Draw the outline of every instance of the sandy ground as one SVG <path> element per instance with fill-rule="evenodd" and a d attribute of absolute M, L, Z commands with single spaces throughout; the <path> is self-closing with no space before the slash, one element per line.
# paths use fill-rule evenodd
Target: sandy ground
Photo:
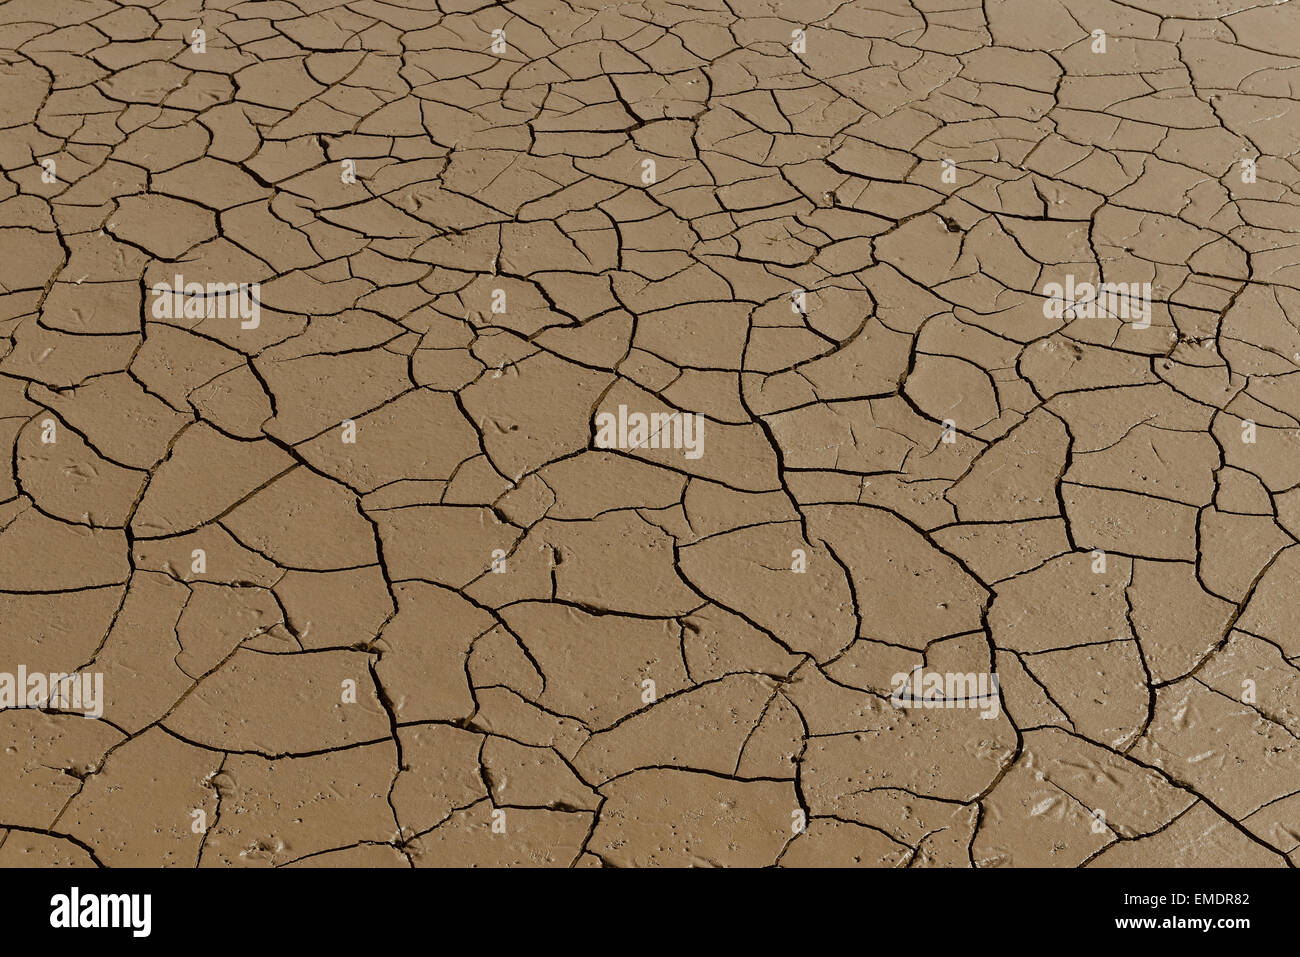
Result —
<path fill-rule="evenodd" d="M 1300 864 L 1300 636 L 1300 260 L 1297 255 L 1300 4 L 1238 0 L 752 0 L 509 2 L 7 0 L 0 8 L 0 758 L 0 865 L 1141 866 Z"/>

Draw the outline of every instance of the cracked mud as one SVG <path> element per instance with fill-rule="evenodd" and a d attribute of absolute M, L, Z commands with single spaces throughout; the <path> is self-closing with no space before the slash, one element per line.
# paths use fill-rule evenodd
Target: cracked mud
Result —
<path fill-rule="evenodd" d="M 0 866 L 1294 866 L 1300 863 L 1300 642 L 1293 619 L 1300 560 L 1300 260 L 1297 250 L 1300 5 L 1239 0 L 692 0 L 688 2 L 386 0 L 9 0 L 0 13 L 0 512 Z M 32 703 L 17 676 L 75 674 L 84 695 Z"/>

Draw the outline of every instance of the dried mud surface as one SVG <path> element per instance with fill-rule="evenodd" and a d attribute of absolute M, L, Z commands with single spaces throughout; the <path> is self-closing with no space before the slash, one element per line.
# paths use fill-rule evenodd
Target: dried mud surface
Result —
<path fill-rule="evenodd" d="M 102 674 L 102 719 L 52 707 L 0 710 L 0 866 L 1259 866 L 1300 865 L 1300 646 L 1293 605 L 1300 573 L 1299 5 L 1237 0 L 890 0 L 566 2 L 11 0 L 0 6 L 0 640 L 0 671 Z M 891 677 L 914 670 L 999 677 L 997 709 L 895 707 Z M 1150 321 L 1046 312 L 1045 284 L 1150 283 Z M 155 284 L 259 283 L 260 318 L 156 313 Z M 700 451 L 598 442 L 601 414 L 700 414 Z"/>

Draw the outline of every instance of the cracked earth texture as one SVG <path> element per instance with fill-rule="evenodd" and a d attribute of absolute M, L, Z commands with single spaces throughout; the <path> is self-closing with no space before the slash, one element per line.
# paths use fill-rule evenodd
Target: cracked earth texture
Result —
<path fill-rule="evenodd" d="M 0 671 L 102 674 L 102 720 L 56 706 L 0 711 L 0 865 L 365 866 L 1293 866 L 1300 863 L 1300 644 L 1292 611 L 1300 564 L 1300 266 L 1297 254 L 1300 4 L 1235 0 L 645 0 L 151 2 L 8 0 L 0 8 L 0 435 Z M 895 707 L 893 675 L 924 672 L 998 676 L 996 709 Z M 1047 309 L 1046 284 L 1150 283 L 1149 321 Z M 257 283 L 258 321 L 188 309 L 160 315 L 154 284 Z M 599 442 L 601 413 L 649 413 L 702 415 L 700 455 L 627 436 Z"/>

